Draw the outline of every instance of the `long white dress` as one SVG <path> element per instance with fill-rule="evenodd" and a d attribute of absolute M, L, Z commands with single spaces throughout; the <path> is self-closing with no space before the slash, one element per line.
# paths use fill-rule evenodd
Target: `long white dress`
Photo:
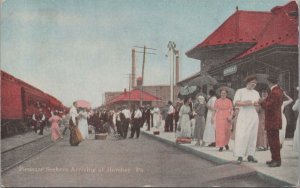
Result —
<path fill-rule="evenodd" d="M 154 127 L 158 129 L 161 125 L 161 120 L 160 109 L 157 107 L 156 107 L 152 110 L 153 116 L 153 127 Z"/>
<path fill-rule="evenodd" d="M 293 100 L 285 100 L 287 101 L 283 101 L 283 103 L 281 107 L 282 121 L 282 129 L 279 130 L 280 145 L 281 144 L 283 144 L 285 139 L 286 129 L 287 125 L 287 121 L 286 117 L 284 113 L 284 110 L 286 106 L 293 102 Z"/>
<path fill-rule="evenodd" d="M 88 130 L 88 124 L 87 120 L 88 114 L 87 112 L 79 112 L 78 128 L 82 135 L 83 139 L 87 139 L 89 135 Z"/>
<path fill-rule="evenodd" d="M 250 155 L 254 156 L 256 147 L 258 128 L 259 121 L 258 114 L 254 106 L 241 106 L 239 109 L 239 113 L 237 119 L 236 126 L 234 150 L 234 156 L 239 157 Z M 244 88 L 237 90 L 234 99 L 235 106 L 237 101 L 245 101 L 249 100 L 253 102 L 257 102 L 260 98 L 259 93 L 255 90 L 250 90 L 246 88 Z"/>
<path fill-rule="evenodd" d="M 76 124 L 76 118 L 78 115 L 78 113 L 76 108 L 73 104 L 71 108 L 70 107 L 70 112 L 69 113 L 71 117 L 74 124 Z"/>
<path fill-rule="evenodd" d="M 297 152 L 298 150 L 299 152 L 299 125 L 300 127 L 299 122 L 299 114 L 298 115 L 296 126 L 296 128 L 294 132 L 293 143 L 293 150 Z M 294 111 L 298 111 L 299 112 L 299 100 L 298 98 L 292 108 Z"/>
<path fill-rule="evenodd" d="M 206 120 L 206 124 L 203 137 L 203 141 L 207 144 L 209 144 L 215 142 L 215 127 L 213 123 L 212 125 L 211 119 L 213 114 L 213 110 L 208 109 Z M 213 108 L 216 100 L 218 99 L 214 96 L 209 99 L 207 104 L 208 106 Z"/>
<path fill-rule="evenodd" d="M 190 106 L 184 105 L 180 108 L 179 115 L 179 125 L 181 128 L 180 134 L 177 136 L 182 137 L 189 137 L 190 139 L 191 135 L 191 123 L 189 114 L 190 110 Z"/>

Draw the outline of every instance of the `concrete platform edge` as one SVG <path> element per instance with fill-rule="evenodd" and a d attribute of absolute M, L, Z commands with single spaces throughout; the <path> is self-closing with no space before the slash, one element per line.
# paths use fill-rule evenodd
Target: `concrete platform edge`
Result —
<path fill-rule="evenodd" d="M 140 132 L 145 135 L 155 139 L 162 142 L 166 143 L 183 150 L 191 153 L 197 156 L 221 165 L 222 164 L 230 163 L 230 161 L 222 159 L 223 158 L 216 157 L 200 151 L 198 151 L 183 145 L 177 144 L 173 142 L 155 135 L 142 131 Z M 294 185 L 288 182 L 275 178 L 264 173 L 260 172 L 255 169 L 256 172 L 258 176 L 264 180 L 265 180 L 281 187 L 296 187 L 296 185 Z"/>
<path fill-rule="evenodd" d="M 296 185 L 294 185 L 288 182 L 281 180 L 278 179 L 273 177 L 261 172 L 257 171 L 256 171 L 258 176 L 262 179 L 272 183 L 273 184 L 277 185 L 281 187 L 296 187 Z"/>

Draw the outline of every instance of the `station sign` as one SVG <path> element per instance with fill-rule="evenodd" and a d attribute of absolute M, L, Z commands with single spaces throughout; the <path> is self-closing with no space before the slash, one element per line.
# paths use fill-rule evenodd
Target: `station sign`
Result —
<path fill-rule="evenodd" d="M 223 75 L 226 76 L 233 74 L 237 72 L 237 65 L 232 65 L 234 66 L 227 67 L 225 70 L 224 68 Z"/>

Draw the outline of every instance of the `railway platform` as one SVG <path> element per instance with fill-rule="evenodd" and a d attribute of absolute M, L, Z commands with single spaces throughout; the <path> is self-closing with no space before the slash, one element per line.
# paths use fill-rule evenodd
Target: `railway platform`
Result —
<path fill-rule="evenodd" d="M 254 170 L 259 177 L 273 184 L 282 186 L 283 187 L 291 187 L 299 186 L 299 164 L 299 159 L 298 154 L 292 150 L 292 139 L 286 139 L 284 143 L 283 147 L 281 151 L 282 159 L 282 163 L 281 167 L 273 168 L 269 168 L 265 163 L 265 161 L 269 160 L 271 155 L 269 150 L 265 151 L 257 151 L 255 156 L 259 163 L 248 163 L 245 158 L 241 165 L 248 167 Z M 230 149 L 227 151 L 219 152 L 218 148 L 206 147 L 195 146 L 195 140 L 190 144 L 175 144 L 175 132 L 169 133 L 171 132 L 165 133 L 161 127 L 159 135 L 153 135 L 153 129 L 146 131 L 145 127 L 141 129 L 141 133 L 153 139 L 155 139 L 167 144 L 181 149 L 207 160 L 212 161 L 219 164 L 236 163 L 236 157 L 233 156 L 234 141 L 232 139 L 229 144 Z M 4 139 L 1 142 L 1 153 L 8 151 L 21 146 L 28 143 L 33 142 L 38 139 L 42 139 L 50 135 L 50 129 L 47 127 L 44 131 L 44 135 L 39 135 L 33 132 L 33 131 L 23 134 Z M 45 139 L 50 142 L 50 137 Z"/>
<path fill-rule="evenodd" d="M 264 151 L 258 151 L 255 153 L 255 157 L 258 161 L 258 163 L 248 163 L 244 157 L 242 164 L 255 170 L 256 172 L 261 178 L 273 183 L 282 187 L 290 186 L 295 187 L 295 186 L 299 187 L 299 156 L 297 152 L 294 152 L 292 148 L 293 144 L 293 139 L 286 139 L 281 150 L 282 164 L 280 167 L 272 168 L 268 167 L 265 162 L 271 159 L 271 155 L 270 150 Z M 227 151 L 219 152 L 218 148 L 212 147 L 195 146 L 196 141 L 194 141 L 190 144 L 175 144 L 175 132 L 164 132 L 162 125 L 159 130 L 161 134 L 157 135 L 153 135 L 153 129 L 147 131 L 145 126 L 141 129 L 141 133 L 149 136 L 160 141 L 174 146 L 194 154 L 208 160 L 221 164 L 232 163 L 236 163 L 237 158 L 233 154 L 234 141 L 230 139 L 229 148 L 231 148 Z"/>

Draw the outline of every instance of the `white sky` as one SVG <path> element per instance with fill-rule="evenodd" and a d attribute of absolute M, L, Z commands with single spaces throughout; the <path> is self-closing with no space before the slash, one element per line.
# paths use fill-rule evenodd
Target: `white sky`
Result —
<path fill-rule="evenodd" d="M 268 11 L 275 6 L 283 6 L 288 0 L 157 0 L 40 0 L 7 0 L 2 4 L 1 17 L 1 69 L 56 97 L 63 102 L 66 106 L 70 106 L 74 100 L 83 99 L 90 101 L 94 107 L 102 104 L 102 97 L 105 91 L 123 91 L 124 88 L 128 88 L 128 79 L 126 74 L 131 73 L 131 51 L 134 46 L 147 46 L 156 49 L 157 55 L 146 55 L 146 61 L 144 85 L 170 84 L 170 80 L 168 59 L 165 55 L 169 52 L 167 46 L 169 41 L 174 41 L 180 53 L 181 68 L 180 73 L 180 80 L 200 71 L 200 61 L 186 57 L 184 53 L 201 42 L 231 15 L 235 12 L 235 7 L 239 6 L 239 10 L 247 10 Z M 142 54 L 137 54 L 137 74 L 141 77 Z"/>

